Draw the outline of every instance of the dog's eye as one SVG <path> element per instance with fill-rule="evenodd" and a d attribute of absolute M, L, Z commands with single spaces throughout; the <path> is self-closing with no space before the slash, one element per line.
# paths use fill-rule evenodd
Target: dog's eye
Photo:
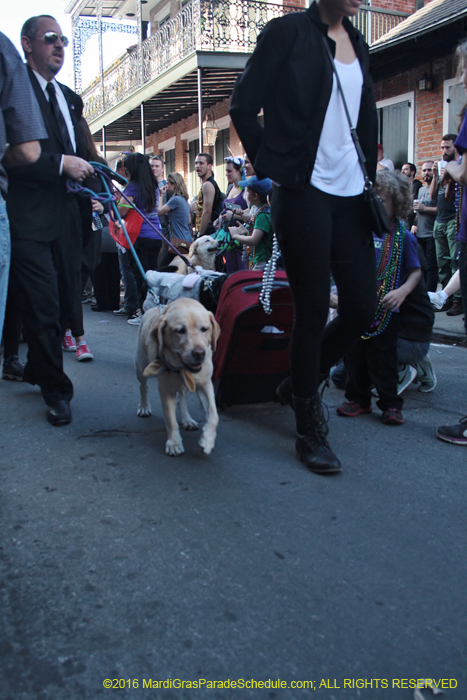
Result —
<path fill-rule="evenodd" d="M 208 327 L 204 327 L 204 326 L 200 328 L 200 331 L 203 332 L 203 333 L 208 331 L 209 329 Z"/>
<path fill-rule="evenodd" d="M 174 331 L 179 334 L 185 334 L 186 332 L 186 328 L 182 327 L 174 329 L 176 330 Z"/>

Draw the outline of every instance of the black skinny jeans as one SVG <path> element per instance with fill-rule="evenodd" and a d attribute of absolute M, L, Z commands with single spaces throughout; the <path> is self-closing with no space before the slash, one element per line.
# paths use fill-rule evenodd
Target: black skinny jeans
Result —
<path fill-rule="evenodd" d="M 417 238 L 417 242 L 421 247 L 425 256 L 426 266 L 424 272 L 423 271 L 427 291 L 434 292 L 436 291 L 438 283 L 438 268 L 436 254 L 435 241 L 433 237 L 428 238 Z"/>
<path fill-rule="evenodd" d="M 158 269 L 158 258 L 162 244 L 162 239 L 155 239 L 147 237 L 138 237 L 134 244 L 134 248 L 142 265 L 144 272 Z M 142 308 L 142 304 L 144 300 L 142 290 L 143 282 L 143 278 L 131 251 L 128 251 L 131 266 L 136 282 L 137 287 L 138 303 L 139 308 Z"/>
<path fill-rule="evenodd" d="M 375 254 L 363 195 L 352 197 L 338 197 L 324 193 L 310 185 L 302 189 L 293 190 L 285 187 L 274 187 L 271 205 L 272 220 L 282 253 L 295 305 L 295 317 L 291 345 L 291 373 L 294 396 L 311 399 L 318 389 L 320 372 L 327 374 L 332 366 L 344 355 L 346 351 L 370 326 L 373 320 L 376 306 L 376 287 Z M 326 326 L 329 303 L 331 271 L 337 286 L 339 295 L 339 316 Z"/>

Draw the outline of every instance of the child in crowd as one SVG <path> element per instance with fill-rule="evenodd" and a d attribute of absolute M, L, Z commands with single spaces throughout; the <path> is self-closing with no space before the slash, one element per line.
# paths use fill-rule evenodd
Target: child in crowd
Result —
<path fill-rule="evenodd" d="M 417 254 L 417 245 L 415 237 L 405 229 L 403 221 L 411 211 L 411 185 L 406 177 L 387 171 L 381 171 L 377 173 L 375 189 L 383 202 L 392 225 L 391 233 L 380 239 L 374 236 L 376 259 L 378 304 L 374 321 L 368 332 L 349 350 L 344 359 L 348 374 L 345 393 L 347 401 L 337 408 L 338 415 L 349 417 L 371 412 L 371 387 L 375 385 L 379 398 L 376 405 L 382 410 L 382 422 L 387 425 L 400 425 L 404 423 L 401 411 L 404 400 L 397 393 L 398 378 L 398 366 L 397 349 L 399 310 L 406 297 L 415 289 L 421 276 L 420 265 Z"/>
<path fill-rule="evenodd" d="M 273 184 L 268 178 L 259 180 L 255 175 L 246 180 L 240 181 L 238 185 L 246 188 L 246 198 L 250 208 L 254 213 L 248 225 L 248 229 L 241 225 L 237 227 L 229 227 L 231 238 L 245 245 L 249 248 L 250 269 L 261 270 L 265 268 L 272 254 L 273 234 L 268 196 Z"/>

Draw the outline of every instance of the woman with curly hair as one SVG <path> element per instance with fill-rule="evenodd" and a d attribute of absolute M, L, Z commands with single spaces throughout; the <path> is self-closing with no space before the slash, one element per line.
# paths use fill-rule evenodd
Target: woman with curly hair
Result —
<path fill-rule="evenodd" d="M 182 175 L 177 172 L 172 172 L 167 175 L 167 184 L 164 190 L 170 195 L 170 199 L 165 204 L 161 204 L 158 211 L 159 215 L 167 215 L 170 224 L 172 244 L 178 245 L 182 242 L 186 243 L 186 249 L 181 251 L 186 253 L 193 241 L 192 232 L 190 226 L 190 206 L 188 201 L 189 197 L 186 185 Z M 169 248 L 160 263 L 160 267 L 169 266 L 176 254 L 173 249 Z"/>
<path fill-rule="evenodd" d="M 374 236 L 376 260 L 378 304 L 374 320 L 370 328 L 344 356 L 345 365 L 348 372 L 345 395 L 347 400 L 336 409 L 339 416 L 352 417 L 371 412 L 371 387 L 375 386 L 379 397 L 376 405 L 382 410 L 381 421 L 387 425 L 402 425 L 404 421 L 401 411 L 404 399 L 398 394 L 398 363 L 397 350 L 399 310 L 406 297 L 416 288 L 421 276 L 415 236 L 405 229 L 404 222 L 411 210 L 411 185 L 407 177 L 387 171 L 379 171 L 376 177 L 375 189 L 383 202 L 393 229 L 381 239 Z"/>

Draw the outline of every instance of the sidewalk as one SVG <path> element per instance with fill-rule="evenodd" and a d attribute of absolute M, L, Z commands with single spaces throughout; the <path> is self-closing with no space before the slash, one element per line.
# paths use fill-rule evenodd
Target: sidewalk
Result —
<path fill-rule="evenodd" d="M 434 342 L 440 342 L 461 345 L 467 345 L 467 339 L 465 333 L 463 318 L 463 314 L 453 317 L 447 316 L 446 312 L 437 312 L 435 315 L 435 321 L 433 330 L 434 334 Z"/>

